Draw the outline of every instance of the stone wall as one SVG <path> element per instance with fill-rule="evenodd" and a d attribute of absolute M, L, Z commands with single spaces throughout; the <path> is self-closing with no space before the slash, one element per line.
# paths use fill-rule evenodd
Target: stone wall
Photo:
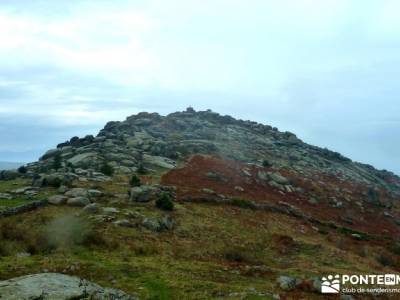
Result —
<path fill-rule="evenodd" d="M 48 205 L 48 201 L 46 200 L 40 200 L 38 201 L 33 201 L 26 204 L 11 208 L 6 209 L 0 211 L 0 218 L 16 215 L 22 213 L 23 213 L 34 210 L 41 207 Z"/>

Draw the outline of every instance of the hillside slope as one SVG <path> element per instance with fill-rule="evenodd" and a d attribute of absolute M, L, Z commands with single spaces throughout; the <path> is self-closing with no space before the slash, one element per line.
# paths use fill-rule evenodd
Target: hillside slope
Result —
<path fill-rule="evenodd" d="M 377 170 L 370 166 L 352 161 L 337 153 L 303 143 L 293 133 L 281 132 L 269 126 L 219 115 L 211 111 L 199 112 L 189 109 L 168 116 L 146 113 L 131 116 L 122 122 L 109 122 L 97 136 L 75 137 L 44 154 L 39 161 L 29 164 L 20 173 L 13 171 L 0 171 L 0 280 L 29 274 L 52 272 L 77 276 L 111 288 L 122 290 L 141 299 L 327 299 L 320 293 L 321 277 L 326 274 L 392 274 L 400 271 L 400 178 L 390 172 Z M 373 299 L 371 295 L 353 295 L 351 299 Z M 19 208 L 29 204 L 34 210 Z M 40 201 L 38 205 L 30 205 L 33 201 Z"/>
<path fill-rule="evenodd" d="M 140 160 L 153 160 L 152 156 L 160 156 L 175 160 L 186 157 L 191 154 L 208 154 L 249 163 L 266 163 L 277 169 L 286 169 L 300 174 L 305 178 L 313 179 L 317 176 L 333 176 L 341 180 L 350 180 L 368 185 L 373 188 L 386 190 L 392 196 L 400 196 L 400 178 L 387 171 L 379 171 L 369 165 L 354 162 L 338 153 L 304 143 L 291 132 L 281 132 L 270 126 L 248 121 L 237 120 L 229 116 L 222 116 L 211 111 L 195 112 L 192 108 L 184 112 L 173 113 L 164 117 L 154 113 L 141 113 L 128 117 L 124 122 L 109 122 L 96 137 L 88 136 L 82 138 L 74 137 L 69 141 L 59 144 L 55 150 L 51 150 L 42 157 L 40 162 L 31 165 L 32 170 L 51 168 L 52 159 L 59 152 L 65 164 L 80 167 L 93 168 L 99 170 L 102 162 L 106 161 L 123 172 L 132 172 Z"/>

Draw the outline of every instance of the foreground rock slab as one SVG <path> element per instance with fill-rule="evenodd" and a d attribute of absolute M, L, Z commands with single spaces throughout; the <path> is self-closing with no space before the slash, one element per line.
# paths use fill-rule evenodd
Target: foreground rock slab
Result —
<path fill-rule="evenodd" d="M 43 273 L 41 274 L 36 274 L 19 277 L 4 281 L 0 281 L 0 299 L 15 300 L 42 299 L 40 300 L 63 300 L 76 299 L 107 300 L 111 299 L 118 300 L 137 300 L 138 298 L 129 295 L 119 290 L 107 288 L 104 288 L 98 285 L 80 278 L 56 273 Z"/>

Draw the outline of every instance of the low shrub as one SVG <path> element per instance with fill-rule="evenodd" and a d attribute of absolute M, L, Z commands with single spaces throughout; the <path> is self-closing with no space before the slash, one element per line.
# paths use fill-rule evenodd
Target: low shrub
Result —
<path fill-rule="evenodd" d="M 242 263 L 247 263 L 251 264 L 259 261 L 256 258 L 256 254 L 253 250 L 247 249 L 243 247 L 234 246 L 233 248 L 225 250 L 224 254 L 224 258 L 229 261 L 233 262 Z"/>
<path fill-rule="evenodd" d="M 141 181 L 139 177 L 135 174 L 133 174 L 130 180 L 130 182 L 129 182 L 131 187 L 134 187 L 141 186 Z"/>
<path fill-rule="evenodd" d="M 232 205 L 237 206 L 243 208 L 251 208 L 251 209 L 255 208 L 255 204 L 251 201 L 243 199 L 238 198 L 234 198 L 231 203 Z"/>
<path fill-rule="evenodd" d="M 110 165 L 108 163 L 105 163 L 101 166 L 100 171 L 100 172 L 104 174 L 104 175 L 111 176 L 114 174 L 114 168 Z"/>
<path fill-rule="evenodd" d="M 156 203 L 156 207 L 163 210 L 172 211 L 174 208 L 174 204 L 172 201 L 171 196 L 166 193 L 161 193 L 159 197 L 157 198 Z"/>
<path fill-rule="evenodd" d="M 392 256 L 387 253 L 383 252 L 381 252 L 376 256 L 376 260 L 383 266 L 392 267 L 395 265 L 395 262 Z"/>
<path fill-rule="evenodd" d="M 389 250 L 393 253 L 397 255 L 400 255 L 400 242 L 396 241 L 398 242 L 394 242 L 391 246 L 390 244 Z"/>
<path fill-rule="evenodd" d="M 54 156 L 53 163 L 53 169 L 57 170 L 61 168 L 62 166 L 62 159 L 60 151 L 59 153 L 58 153 Z"/>
<path fill-rule="evenodd" d="M 272 166 L 272 164 L 266 159 L 265 158 L 262 162 L 262 164 L 264 168 L 268 168 Z"/>
<path fill-rule="evenodd" d="M 27 168 L 25 166 L 21 166 L 18 168 L 18 172 L 22 174 L 28 173 L 27 172 Z"/>
<path fill-rule="evenodd" d="M 92 225 L 86 221 L 78 217 L 71 215 L 58 217 L 48 222 L 44 219 L 39 221 L 41 225 L 33 228 L 27 228 L 26 224 L 21 223 L 16 220 L 15 222 L 0 222 L 0 256 L 4 256 L 15 255 L 17 251 L 29 253 L 33 255 L 40 254 L 47 254 L 57 250 L 66 251 L 72 251 L 78 247 L 85 247 L 90 249 L 98 247 L 101 248 L 113 249 L 118 248 L 118 244 L 106 241 L 103 234 L 94 229 Z M 41 222 L 47 222 L 44 224 Z"/>
<path fill-rule="evenodd" d="M 142 174 L 142 175 L 147 173 L 147 171 L 141 162 L 138 166 L 137 171 L 138 174 Z"/>

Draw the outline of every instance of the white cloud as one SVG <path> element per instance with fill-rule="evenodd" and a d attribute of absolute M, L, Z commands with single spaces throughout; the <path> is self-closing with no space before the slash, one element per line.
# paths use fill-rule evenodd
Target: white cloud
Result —
<path fill-rule="evenodd" d="M 139 110 L 152 110 L 166 113 L 183 108 L 189 104 L 202 109 L 209 108 L 243 118 L 254 119 L 298 133 L 312 142 L 346 152 L 346 144 L 354 157 L 362 157 L 364 146 L 358 149 L 355 141 L 362 135 L 364 143 L 376 143 L 376 136 L 363 135 L 379 128 L 380 132 L 398 132 L 399 105 L 395 97 L 398 93 L 398 72 L 396 68 L 400 60 L 398 52 L 400 24 L 398 16 L 399 5 L 397 0 L 373 1 L 321 0 L 251 0 L 147 0 L 136 1 L 116 0 L 111 2 L 103 0 L 37 1 L 15 1 L 5 0 L 0 2 L 0 122 L 35 122 L 48 129 L 81 128 L 79 132 L 68 131 L 62 137 L 100 128 L 107 120 L 120 119 Z M 392 156 L 384 145 L 369 159 L 389 168 Z M 380 144 L 388 145 L 392 142 L 386 134 Z M 335 138 L 327 139 L 324 135 L 330 134 Z M 382 157 L 388 157 L 383 164 Z"/>

